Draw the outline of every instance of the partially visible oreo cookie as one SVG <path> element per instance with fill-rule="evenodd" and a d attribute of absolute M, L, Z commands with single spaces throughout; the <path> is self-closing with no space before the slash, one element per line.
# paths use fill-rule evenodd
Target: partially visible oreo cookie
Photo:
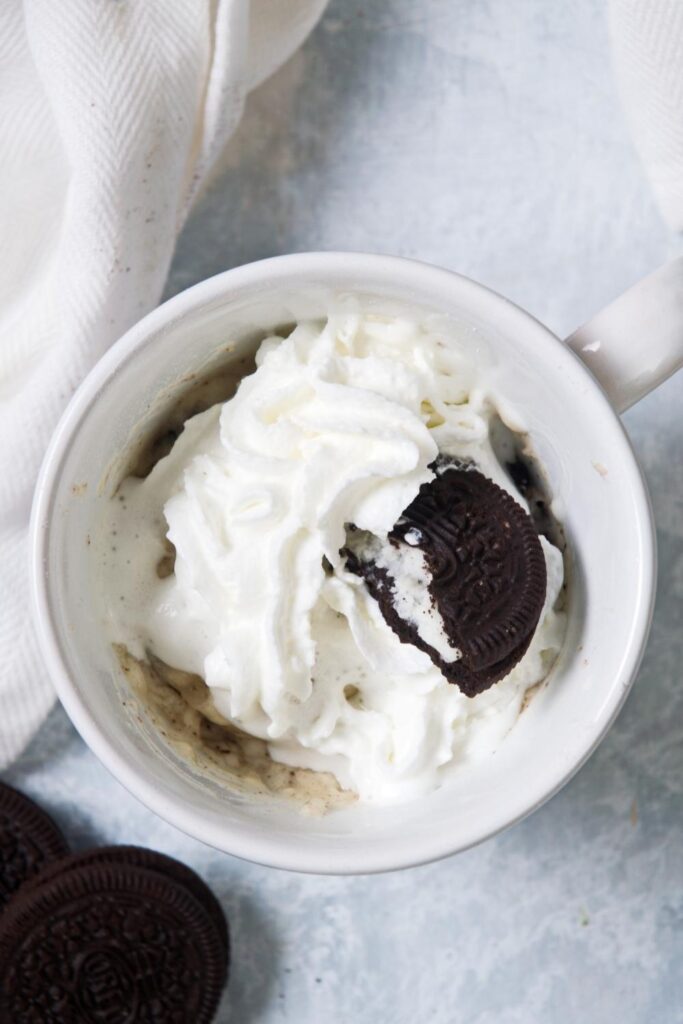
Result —
<path fill-rule="evenodd" d="M 197 873 L 179 861 L 153 850 L 141 847 L 120 845 L 98 847 L 67 855 L 55 861 L 27 882 L 21 889 L 22 896 L 55 879 L 72 871 L 98 864 L 125 864 L 160 873 L 185 887 L 204 908 L 213 920 L 225 951 L 226 961 L 226 972 L 229 965 L 229 935 L 227 921 L 218 901 L 211 890 Z"/>
<path fill-rule="evenodd" d="M 68 846 L 61 832 L 51 818 L 30 799 L 11 787 L 0 783 L 0 915 L 23 883 L 35 876 L 47 865 L 68 853 Z"/>
<path fill-rule="evenodd" d="M 408 542 L 422 551 L 431 576 L 429 591 L 451 645 L 458 648 L 462 657 L 449 663 L 421 638 L 415 625 L 401 618 L 394 607 L 393 581 L 385 570 L 347 554 L 349 568 L 363 577 L 387 622 L 401 639 L 425 651 L 446 677 L 470 697 L 480 693 L 508 674 L 527 650 L 543 608 L 547 585 L 544 553 L 531 518 L 511 495 L 477 470 L 441 464 L 434 479 L 422 486 L 388 537 L 394 546 Z"/>
<path fill-rule="evenodd" d="M 217 1007 L 226 977 L 225 950 L 214 918 L 188 888 L 162 872 L 124 863 L 97 863 L 70 869 L 17 896 L 0 923 L 0 1020 L 19 1024 L 82 1024 L 87 1021 L 111 1024 L 209 1024 Z"/>

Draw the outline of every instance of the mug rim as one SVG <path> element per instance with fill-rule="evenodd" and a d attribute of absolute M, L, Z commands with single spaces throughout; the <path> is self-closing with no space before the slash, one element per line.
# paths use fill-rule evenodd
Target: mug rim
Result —
<path fill-rule="evenodd" d="M 654 605 L 656 578 L 656 547 L 654 522 L 647 488 L 628 435 L 602 388 L 578 356 L 533 315 L 487 287 L 453 271 L 404 257 L 344 252 L 308 252 L 273 257 L 222 272 L 196 284 L 158 306 L 130 328 L 91 369 L 71 399 L 58 424 L 42 464 L 35 491 L 30 528 L 30 566 L 32 609 L 41 651 L 61 702 L 84 741 L 117 780 L 147 807 L 184 832 L 223 851 L 266 866 L 324 874 L 366 874 L 417 866 L 467 849 L 519 822 L 556 794 L 587 761 L 611 727 L 633 685 L 646 646 Z M 312 278 L 319 280 L 323 269 L 333 286 L 335 276 L 352 271 L 358 274 L 358 290 L 371 288 L 380 278 L 395 284 L 399 277 L 416 286 L 421 280 L 435 290 L 445 285 L 465 310 L 514 338 L 521 330 L 534 331 L 555 345 L 554 355 L 581 370 L 616 429 L 624 458 L 619 471 L 628 473 L 628 485 L 634 499 L 641 555 L 637 585 L 638 600 L 629 646 L 622 659 L 623 686 L 614 689 L 602 706 L 579 756 L 510 817 L 502 813 L 496 827 L 485 829 L 464 843 L 436 834 L 424 850 L 410 852 L 410 846 L 340 858 L 314 849 L 279 849 L 276 841 L 245 835 L 239 825 L 226 824 L 221 841 L 216 840 L 214 825 L 188 811 L 149 782 L 119 754 L 107 735 L 92 718 L 71 679 L 51 610 L 48 554 L 54 501 L 63 463 L 85 415 L 119 371 L 160 329 L 224 296 L 261 285 L 265 289 Z"/>

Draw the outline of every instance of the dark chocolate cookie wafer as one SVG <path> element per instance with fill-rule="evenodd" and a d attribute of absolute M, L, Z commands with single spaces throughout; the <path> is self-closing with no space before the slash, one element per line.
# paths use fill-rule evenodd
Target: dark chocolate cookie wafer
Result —
<path fill-rule="evenodd" d="M 208 912 L 215 924 L 225 950 L 227 960 L 229 956 L 229 937 L 227 921 L 219 903 L 211 890 L 196 872 L 177 860 L 147 848 L 120 845 L 98 847 L 65 856 L 52 863 L 22 887 L 22 895 L 34 890 L 44 884 L 71 871 L 96 864 L 127 864 L 158 872 L 184 886 Z"/>
<path fill-rule="evenodd" d="M 17 897 L 0 922 L 0 1020 L 20 1024 L 80 1024 L 99 1021 L 117 1024 L 209 1024 L 215 1012 L 225 980 L 225 960 L 222 942 L 212 917 L 185 886 L 160 873 L 127 864 L 102 864 L 73 869 Z"/>
<path fill-rule="evenodd" d="M 547 583 L 544 554 L 531 518 L 509 494 L 477 470 L 447 467 L 421 488 L 388 537 L 394 546 L 409 542 L 423 552 L 431 578 L 428 589 L 451 645 L 461 651 L 461 657 L 450 663 L 420 637 L 416 626 L 400 617 L 394 605 L 394 582 L 385 570 L 354 556 L 348 557 L 349 568 L 363 576 L 385 619 L 401 639 L 425 651 L 450 682 L 456 683 L 467 696 L 475 696 L 505 676 L 524 655 L 532 638 L 544 604 Z"/>
<path fill-rule="evenodd" d="M 0 783 L 0 914 L 14 894 L 26 880 L 38 874 L 44 866 L 68 853 L 68 846 L 58 827 L 47 814 L 27 797 L 7 785 Z"/>

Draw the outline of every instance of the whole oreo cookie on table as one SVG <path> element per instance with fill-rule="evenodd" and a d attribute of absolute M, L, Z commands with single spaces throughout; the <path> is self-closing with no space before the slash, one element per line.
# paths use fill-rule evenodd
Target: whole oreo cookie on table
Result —
<path fill-rule="evenodd" d="M 416 625 L 401 617 L 395 607 L 394 580 L 371 560 L 364 560 L 352 552 L 346 552 L 348 568 L 362 577 L 390 627 L 405 641 L 426 652 L 445 677 L 469 697 L 480 693 L 507 675 L 527 650 L 543 609 L 547 585 L 545 559 L 532 519 L 511 495 L 477 470 L 444 460 L 431 465 L 437 475 L 422 487 L 390 533 L 389 542 L 395 546 L 408 543 L 422 552 L 431 577 L 428 588 L 435 610 L 439 613 L 448 640 L 461 653 L 457 660 L 447 661 L 420 636 Z"/>
<path fill-rule="evenodd" d="M 31 800 L 11 787 L 0 783 L 0 915 L 22 884 L 39 873 L 46 865 L 68 853 L 67 843 L 57 826 L 47 814 Z"/>
<path fill-rule="evenodd" d="M 184 886 L 208 912 L 215 924 L 225 951 L 226 971 L 229 966 L 229 934 L 226 918 L 216 897 L 199 875 L 187 866 L 173 858 L 149 849 L 133 846 L 118 845 L 97 847 L 64 856 L 52 863 L 23 886 L 21 891 L 22 896 L 57 878 L 77 870 L 97 864 L 126 864 L 159 873 Z"/>
<path fill-rule="evenodd" d="M 125 1024 L 208 1024 L 213 1018 L 226 977 L 226 952 L 215 919 L 185 885 L 162 873 L 125 863 L 94 863 L 63 872 L 17 896 L 0 922 L 0 1021 L 16 1024 L 76 1024 L 99 1021 Z"/>

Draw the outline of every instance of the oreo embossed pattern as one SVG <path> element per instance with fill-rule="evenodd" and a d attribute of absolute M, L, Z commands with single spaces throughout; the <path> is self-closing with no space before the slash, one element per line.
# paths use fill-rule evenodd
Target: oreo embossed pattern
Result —
<path fill-rule="evenodd" d="M 70 854 L 64 838 L 47 814 L 25 796 L 0 783 L 0 1024 L 89 1024 L 99 1021 L 115 1024 L 208 1024 L 213 1018 L 228 975 L 230 952 L 228 926 L 218 901 L 199 876 L 183 864 L 154 851 L 130 846 L 108 846 Z"/>
<path fill-rule="evenodd" d="M 386 621 L 401 639 L 425 651 L 450 682 L 456 684 L 468 697 L 484 691 L 506 675 L 526 652 L 539 620 L 546 594 L 546 565 L 533 520 L 510 494 L 475 469 L 435 463 L 436 477 L 422 486 L 389 535 L 391 545 L 407 544 L 423 552 L 431 577 L 429 592 L 451 645 L 459 651 L 458 659 L 448 662 L 420 636 L 415 624 L 401 617 L 395 603 L 393 582 L 384 568 L 350 555 L 349 567 L 364 578 Z"/>

